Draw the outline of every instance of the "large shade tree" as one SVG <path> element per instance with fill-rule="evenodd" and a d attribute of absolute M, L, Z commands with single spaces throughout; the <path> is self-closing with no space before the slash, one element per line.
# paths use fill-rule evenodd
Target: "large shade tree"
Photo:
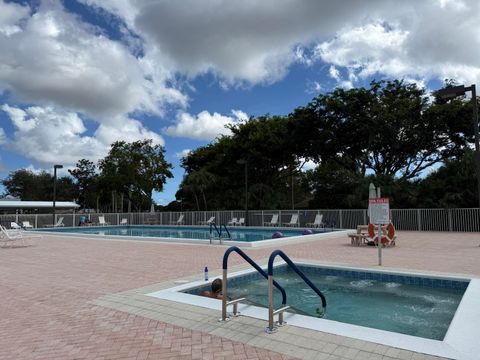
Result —
<path fill-rule="evenodd" d="M 165 160 L 165 149 L 160 145 L 153 145 L 151 140 L 142 140 L 129 143 L 122 141 L 118 141 L 112 144 L 108 155 L 103 159 L 99 161 L 100 177 L 100 187 L 106 191 L 114 191 L 132 202 L 135 208 L 148 208 L 151 203 L 153 190 L 161 192 L 167 179 L 173 177 L 171 171 L 172 165 Z"/>

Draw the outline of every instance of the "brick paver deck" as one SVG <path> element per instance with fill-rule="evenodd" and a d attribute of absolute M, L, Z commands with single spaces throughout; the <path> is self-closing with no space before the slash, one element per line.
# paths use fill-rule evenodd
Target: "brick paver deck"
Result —
<path fill-rule="evenodd" d="M 222 359 L 282 359 L 288 356 L 262 349 L 260 341 L 256 347 L 210 334 L 201 329 L 193 330 L 146 317 L 97 305 L 93 301 L 103 296 L 194 275 L 200 277 L 205 266 L 212 270 L 220 269 L 225 246 L 189 245 L 126 241 L 93 240 L 54 236 L 48 236 L 36 241 L 36 245 L 24 248 L 0 249 L 0 359 Z M 433 233 L 399 232 L 398 247 L 383 250 L 384 269 L 388 267 L 448 273 L 480 275 L 480 235 L 476 233 Z M 292 258 L 312 259 L 329 263 L 376 266 L 376 249 L 367 247 L 351 247 L 346 236 L 279 247 Z M 386 349 L 381 352 L 347 352 L 332 353 L 328 359 L 393 358 L 418 359 L 431 357 Z M 265 259 L 273 248 L 244 250 L 256 260 Z M 238 256 L 231 255 L 232 265 L 241 263 Z"/>

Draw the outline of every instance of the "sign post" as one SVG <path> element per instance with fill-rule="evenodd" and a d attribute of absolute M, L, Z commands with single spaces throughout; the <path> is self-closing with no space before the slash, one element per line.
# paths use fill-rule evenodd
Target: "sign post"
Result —
<path fill-rule="evenodd" d="M 390 215 L 389 206 L 389 198 L 369 198 L 369 216 L 371 224 L 378 224 L 378 232 L 377 239 L 378 255 L 379 265 L 382 266 L 382 253 L 381 249 L 382 229 L 382 225 L 389 224 L 390 220 L 389 215 Z"/>

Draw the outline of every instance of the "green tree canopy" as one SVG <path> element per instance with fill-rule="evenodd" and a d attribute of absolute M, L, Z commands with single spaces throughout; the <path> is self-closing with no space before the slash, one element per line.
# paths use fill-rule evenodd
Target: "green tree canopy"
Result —
<path fill-rule="evenodd" d="M 166 161 L 164 156 L 165 152 L 164 148 L 159 145 L 152 145 L 152 140 L 142 140 L 137 142 L 128 143 L 124 141 L 118 141 L 112 144 L 108 155 L 103 159 L 99 161 L 99 167 L 101 171 L 100 186 L 106 191 L 108 189 L 122 194 L 132 201 L 134 205 L 138 208 L 143 206 L 144 208 L 150 204 L 153 190 L 161 192 L 167 179 L 173 176 L 170 170 L 172 168 L 171 164 Z"/>

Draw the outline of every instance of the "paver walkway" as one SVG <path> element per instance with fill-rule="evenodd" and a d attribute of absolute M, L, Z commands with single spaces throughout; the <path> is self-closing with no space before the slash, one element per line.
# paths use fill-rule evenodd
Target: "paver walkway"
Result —
<path fill-rule="evenodd" d="M 281 359 L 287 356 L 201 332 L 191 330 L 139 316 L 94 305 L 90 301 L 106 295 L 196 274 L 200 277 L 204 266 L 208 265 L 210 269 L 220 269 L 225 246 L 180 245 L 144 242 L 77 239 L 58 236 L 49 236 L 38 240 L 36 245 L 28 248 L 0 249 L 0 359 L 218 359 Z M 397 248 L 383 250 L 384 267 L 480 275 L 480 238 L 479 234 L 400 232 Z M 332 263 L 376 266 L 376 249 L 364 247 L 359 248 L 348 245 L 348 238 L 342 237 L 279 247 L 292 258 L 313 259 Z M 245 250 L 255 259 L 265 259 L 273 248 Z M 231 256 L 232 265 L 241 263 L 238 256 Z M 423 358 L 414 354 L 411 358 Z"/>

